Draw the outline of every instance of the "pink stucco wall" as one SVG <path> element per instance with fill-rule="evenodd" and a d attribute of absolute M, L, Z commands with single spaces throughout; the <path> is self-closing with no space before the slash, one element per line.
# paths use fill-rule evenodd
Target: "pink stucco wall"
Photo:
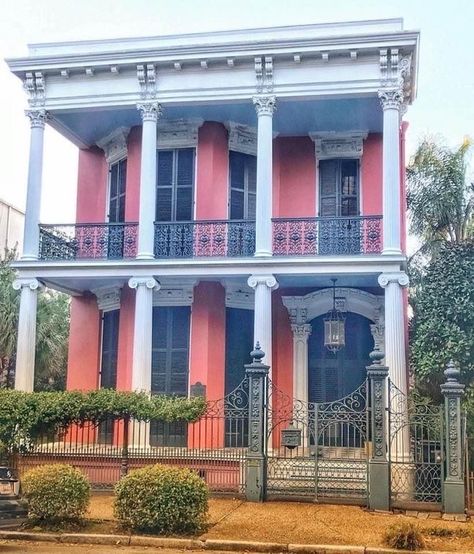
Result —
<path fill-rule="evenodd" d="M 273 217 L 310 217 L 316 215 L 316 165 L 314 144 L 309 137 L 278 137 L 274 142 L 274 188 Z"/>
<path fill-rule="evenodd" d="M 135 291 L 126 285 L 122 288 L 121 297 L 118 346 L 117 367 L 117 390 L 131 390 L 132 378 L 133 344 L 134 330 Z"/>
<path fill-rule="evenodd" d="M 97 147 L 93 147 L 87 150 L 79 150 L 79 157 L 77 194 L 76 217 L 77 223 L 95 223 L 104 222 L 106 217 L 106 206 L 108 175 L 108 168 L 103 151 Z"/>
<path fill-rule="evenodd" d="M 226 316 L 225 305 L 225 289 L 220 283 L 212 282 L 201 282 L 194 288 L 194 300 L 192 308 L 190 351 L 190 385 L 200 382 L 206 386 L 207 399 L 216 400 L 224 397 L 225 338 L 225 320 Z"/>
<path fill-rule="evenodd" d="M 229 161 L 227 134 L 227 130 L 221 123 L 213 122 L 205 122 L 199 130 L 198 140 L 197 157 L 196 190 L 195 194 L 196 206 L 196 220 L 217 219 L 227 219 L 228 207 L 228 191 Z"/>
<path fill-rule="evenodd" d="M 382 215 L 383 209 L 383 178 L 382 157 L 383 139 L 382 134 L 375 133 L 371 133 L 364 142 L 363 151 L 360 168 L 361 190 L 361 215 Z"/>
<path fill-rule="evenodd" d="M 99 368 L 100 364 L 99 353 L 101 320 L 95 295 L 90 294 L 80 297 L 72 297 L 71 302 L 71 315 L 68 360 L 67 385 L 67 390 L 90 390 L 98 388 L 99 382 Z"/>
<path fill-rule="evenodd" d="M 142 128 L 138 126 L 131 129 L 128 138 L 127 146 L 128 150 L 127 155 L 126 195 L 125 216 L 125 220 L 129 222 L 138 222 L 139 218 L 140 181 L 141 155 L 141 140 Z"/>

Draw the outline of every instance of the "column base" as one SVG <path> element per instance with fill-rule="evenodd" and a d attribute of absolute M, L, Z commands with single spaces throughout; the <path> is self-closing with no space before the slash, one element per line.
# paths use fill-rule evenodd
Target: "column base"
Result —
<path fill-rule="evenodd" d="M 145 252 L 143 253 L 138 253 L 136 257 L 137 260 L 151 260 L 155 259 L 154 255 L 150 253 Z"/>
<path fill-rule="evenodd" d="M 262 502 L 265 498 L 265 460 L 262 458 L 248 458 L 247 461 L 246 488 L 246 500 L 252 502 Z"/>
<path fill-rule="evenodd" d="M 39 260 L 39 256 L 34 254 L 23 254 L 20 259 L 20 261 L 37 261 Z"/>
<path fill-rule="evenodd" d="M 390 485 L 389 480 L 390 474 L 389 469 L 389 465 L 387 461 L 369 461 L 369 508 L 373 510 L 379 510 L 388 511 L 390 508 Z"/>
<path fill-rule="evenodd" d="M 264 258 L 272 257 L 273 255 L 271 251 L 265 250 L 259 250 L 254 253 L 254 257 L 266 257 Z"/>
<path fill-rule="evenodd" d="M 451 514 L 464 514 L 465 510 L 465 493 L 463 481 L 450 481 L 446 480 L 444 483 L 443 508 L 444 513 Z"/>
<path fill-rule="evenodd" d="M 390 248 L 384 248 L 382 252 L 382 255 L 397 255 L 399 256 L 403 254 L 400 248 L 394 248 L 388 247 Z"/>

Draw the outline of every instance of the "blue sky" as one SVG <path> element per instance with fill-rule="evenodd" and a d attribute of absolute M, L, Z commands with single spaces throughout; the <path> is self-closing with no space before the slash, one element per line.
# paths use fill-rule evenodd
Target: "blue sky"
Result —
<path fill-rule="evenodd" d="M 2 170 L 0 196 L 23 209 L 25 200 L 29 133 L 28 123 L 23 113 L 26 103 L 21 84 L 8 70 L 2 58 L 26 54 L 26 43 L 35 42 L 166 34 L 217 30 L 224 29 L 397 17 L 403 17 L 405 29 L 421 30 L 421 47 L 419 67 L 418 97 L 405 116 L 410 123 L 407 141 L 408 155 L 412 153 L 420 139 L 427 134 L 443 136 L 450 145 L 457 145 L 467 135 L 474 137 L 474 53 L 473 39 L 474 2 L 470 0 L 453 0 L 449 2 L 438 0 L 335 0 L 331 2 L 314 0 L 144 0 L 0 0 L 0 120 L 4 129 L 0 136 L 0 159 Z M 45 138 L 44 178 L 42 201 L 42 222 L 65 222 L 74 220 L 77 161 L 77 149 L 49 128 Z"/>

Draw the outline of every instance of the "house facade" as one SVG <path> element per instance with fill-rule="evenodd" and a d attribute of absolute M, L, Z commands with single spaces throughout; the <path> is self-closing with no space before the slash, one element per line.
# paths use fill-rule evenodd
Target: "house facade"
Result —
<path fill-rule="evenodd" d="M 7 60 L 12 72 L 23 80 L 28 99 L 31 134 L 24 244 L 15 285 L 21 292 L 16 389 L 33 390 L 37 293 L 43 285 L 71 294 L 71 323 L 67 388 L 87 390 L 102 387 L 183 395 L 203 393 L 210 400 L 220 399 L 241 383 L 253 344 L 260 341 L 275 387 L 305 402 L 329 402 L 349 394 L 362 383 L 374 343 L 384 352 L 391 380 L 402 391 L 407 391 L 406 238 L 404 163 L 405 112 L 416 93 L 419 33 L 405 30 L 401 19 L 390 19 L 170 36 L 30 45 L 28 57 Z M 76 221 L 44 226 L 40 220 L 44 125 L 51 125 L 80 148 Z M 170 440 L 163 431 L 160 441 Z"/>

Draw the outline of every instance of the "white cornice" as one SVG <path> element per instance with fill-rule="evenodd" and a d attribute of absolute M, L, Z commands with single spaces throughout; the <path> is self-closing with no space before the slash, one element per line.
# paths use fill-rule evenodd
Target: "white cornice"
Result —
<path fill-rule="evenodd" d="M 225 288 L 225 303 L 226 307 L 243 309 L 254 310 L 254 291 L 250 287 L 229 281 L 223 280 L 222 283 Z"/>
<path fill-rule="evenodd" d="M 97 297 L 97 303 L 99 310 L 106 311 L 110 311 L 120 309 L 121 297 L 121 286 L 107 286 L 105 287 L 94 288 L 91 292 Z"/>
<path fill-rule="evenodd" d="M 193 292 L 196 281 L 180 282 L 178 279 L 176 282 L 168 284 L 161 283 L 161 288 L 153 293 L 153 306 L 191 306 L 193 302 Z"/>
<path fill-rule="evenodd" d="M 225 124 L 228 130 L 228 144 L 229 150 L 235 151 L 256 156 L 257 152 L 257 128 L 249 126 L 230 121 Z"/>

